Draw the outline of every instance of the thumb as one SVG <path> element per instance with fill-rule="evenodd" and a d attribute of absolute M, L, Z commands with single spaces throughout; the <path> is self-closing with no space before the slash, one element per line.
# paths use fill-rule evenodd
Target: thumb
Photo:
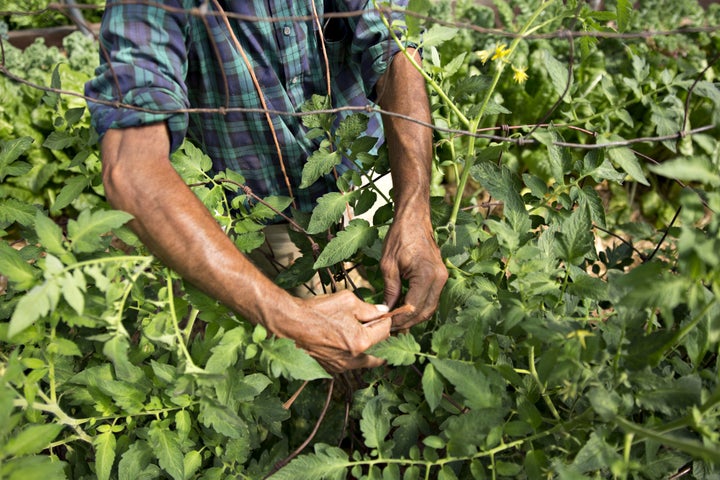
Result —
<path fill-rule="evenodd" d="M 397 304 L 400 298 L 402 289 L 402 285 L 399 271 L 396 266 L 383 271 L 383 275 L 385 283 L 384 294 L 384 303 L 390 308 Z"/>
<path fill-rule="evenodd" d="M 390 336 L 390 331 L 392 324 L 392 319 L 389 317 L 379 319 L 362 325 L 372 345 L 376 344 Z"/>

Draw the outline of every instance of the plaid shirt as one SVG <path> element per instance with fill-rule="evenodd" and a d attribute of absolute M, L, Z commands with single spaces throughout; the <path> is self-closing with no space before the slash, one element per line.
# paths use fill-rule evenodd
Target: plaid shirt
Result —
<path fill-rule="evenodd" d="M 101 27 L 101 64 L 94 78 L 85 85 L 88 97 L 134 105 L 143 111 L 88 102 L 95 128 L 101 136 L 109 129 L 166 121 L 170 130 L 172 150 L 178 149 L 186 135 L 212 158 L 215 171 L 232 169 L 244 175 L 247 185 L 259 196 L 289 195 L 265 114 L 238 111 L 218 112 L 221 107 L 263 108 L 248 69 L 220 15 L 213 14 L 213 1 L 171 0 L 161 2 L 108 2 Z M 227 0 L 222 2 L 235 34 L 251 64 L 270 111 L 297 112 L 302 104 L 314 94 L 327 95 L 325 65 L 310 0 Z M 327 0 L 337 5 L 323 5 L 323 0 L 315 0 L 318 15 L 326 11 L 363 11 L 363 15 L 331 20 L 324 29 L 331 70 L 333 106 L 366 106 L 372 98 L 374 85 L 398 50 L 370 0 Z M 335 188 L 331 175 L 302 190 L 298 188 L 304 162 L 319 145 L 306 139 L 301 117 L 272 113 L 271 118 L 280 144 L 283 160 L 300 210 L 310 211 L 317 197 Z M 366 134 L 382 138 L 380 119 L 373 118 Z M 213 109 L 179 114 L 176 109 Z M 257 18 L 238 20 L 233 14 Z M 206 7 L 209 15 L 199 14 Z"/>

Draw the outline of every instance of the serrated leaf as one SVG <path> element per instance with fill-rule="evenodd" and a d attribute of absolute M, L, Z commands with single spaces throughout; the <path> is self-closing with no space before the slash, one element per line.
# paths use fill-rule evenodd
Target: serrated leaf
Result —
<path fill-rule="evenodd" d="M 247 438 L 249 434 L 247 423 L 227 406 L 218 404 L 209 400 L 204 400 L 200 402 L 200 408 L 199 421 L 207 427 L 230 438 L 237 439 Z"/>
<path fill-rule="evenodd" d="M 0 274 L 5 276 L 15 285 L 18 290 L 25 290 L 31 288 L 35 283 L 36 279 L 35 270 L 22 256 L 19 251 L 16 250 L 3 241 L 0 241 Z"/>
<path fill-rule="evenodd" d="M 451 39 L 458 33 L 459 29 L 454 27 L 449 27 L 438 24 L 433 24 L 428 30 L 423 33 L 422 38 L 422 45 L 425 47 L 438 46 Z"/>
<path fill-rule="evenodd" d="M 303 168 L 302 175 L 302 179 L 299 188 L 306 188 L 310 186 L 323 176 L 330 173 L 334 167 L 341 163 L 342 157 L 338 151 L 330 151 L 326 148 L 322 148 L 312 153 Z"/>
<path fill-rule="evenodd" d="M 66 463 L 58 460 L 47 455 L 34 455 L 3 460 L 3 478 L 8 480 L 63 479 L 67 478 L 65 471 Z"/>
<path fill-rule="evenodd" d="M 8 337 L 12 338 L 13 336 L 29 327 L 38 319 L 46 315 L 55 309 L 60 297 L 60 287 L 55 280 L 49 280 L 41 284 L 36 286 L 22 296 L 16 306 L 10 321 L 8 332 Z"/>
<path fill-rule="evenodd" d="M 169 430 L 158 421 L 153 421 L 148 431 L 148 436 L 151 449 L 159 461 L 159 466 L 175 480 L 184 480 L 184 469 L 183 456 L 177 436 L 177 433 Z"/>
<path fill-rule="evenodd" d="M 112 431 L 107 431 L 109 432 L 101 433 L 93 438 L 93 445 L 95 453 L 95 470 L 98 480 L 109 480 L 116 454 L 116 440 Z"/>
<path fill-rule="evenodd" d="M 19 162 L 15 163 L 18 158 L 28 150 L 34 141 L 32 137 L 25 137 L 9 140 L 0 140 L 0 183 L 8 176 L 20 176 L 25 174 L 31 169 L 31 165 L 26 162 Z"/>
<path fill-rule="evenodd" d="M 58 225 L 51 219 L 38 211 L 35 217 L 35 230 L 38 236 L 40 243 L 46 251 L 55 255 L 61 256 L 67 253 L 62 243 L 63 239 L 62 231 Z"/>
<path fill-rule="evenodd" d="M 382 402 L 382 397 L 375 397 L 368 402 L 363 409 L 360 421 L 360 427 L 367 446 L 371 448 L 381 448 L 387 435 L 390 431 L 391 423 L 391 415 L 388 408 Z"/>
<path fill-rule="evenodd" d="M 321 253 L 313 266 L 314 269 L 318 269 L 336 264 L 348 259 L 353 255 L 361 248 L 372 245 L 378 236 L 377 229 L 372 227 L 366 220 L 357 218 L 349 223 L 345 230 L 338 233 L 336 237 L 331 240 Z"/>
<path fill-rule="evenodd" d="M 64 276 L 64 280 L 62 282 L 61 290 L 63 297 L 68 304 L 76 311 L 78 315 L 82 315 L 84 311 L 85 299 L 84 292 L 85 286 L 83 274 L 79 270 L 75 270 L 75 275 L 69 273 Z"/>
<path fill-rule="evenodd" d="M 72 250 L 77 253 L 85 253 L 94 251 L 102 246 L 100 237 L 113 229 L 123 225 L 133 218 L 130 214 L 121 211 L 113 210 L 97 211 L 83 210 L 79 215 L 77 220 L 70 220 L 67 227 L 68 233 L 68 237 L 71 242 Z"/>
<path fill-rule="evenodd" d="M 650 185 L 636 156 L 629 147 L 613 147 L 607 149 L 607 156 L 636 181 L 646 186 Z M 598 143 L 625 141 L 622 137 L 613 134 L 606 137 L 600 137 Z"/>
<path fill-rule="evenodd" d="M 2 451 L 5 457 L 29 455 L 38 453 L 47 448 L 50 443 L 53 442 L 62 430 L 64 425 L 49 423 L 50 424 L 32 425 L 26 427 L 18 433 L 9 438 L 2 448 Z"/>
<path fill-rule="evenodd" d="M 43 143 L 43 147 L 53 150 L 61 150 L 75 145 L 79 141 L 79 137 L 70 132 L 64 131 L 57 131 L 57 130 L 50 133 Z"/>
<path fill-rule="evenodd" d="M 205 370 L 211 373 L 224 373 L 237 362 L 241 350 L 246 340 L 246 334 L 244 328 L 237 327 L 226 332 L 222 337 L 219 344 L 212 348 L 212 353 L 206 364 Z"/>
<path fill-rule="evenodd" d="M 497 408 L 502 406 L 505 395 L 505 387 L 503 379 L 495 372 L 491 373 L 485 369 L 481 370 L 468 363 L 456 360 L 447 359 L 431 358 L 430 361 L 437 371 L 455 387 L 456 391 L 465 398 L 467 406 L 474 409 Z"/>
<path fill-rule="evenodd" d="M 369 118 L 368 116 L 362 113 L 353 113 L 341 121 L 335 133 L 336 137 L 336 141 L 339 150 L 343 151 L 351 147 L 354 141 L 364 133 L 367 129 Z"/>
<path fill-rule="evenodd" d="M 618 31 L 621 32 L 625 32 L 629 25 L 630 18 L 633 8 L 633 2 L 630 0 L 617 0 L 616 8 Z"/>
<path fill-rule="evenodd" d="M 716 167 L 714 167 L 706 157 L 683 157 L 665 161 L 657 165 L 649 165 L 649 170 L 656 174 L 686 182 L 698 182 L 716 187 L 720 185 L 720 176 Z"/>
<path fill-rule="evenodd" d="M 402 335 L 392 336 L 372 346 L 366 353 L 385 359 L 391 365 L 395 366 L 412 365 L 415 361 L 416 354 L 420 353 L 421 348 L 412 335 L 406 334 L 400 334 Z"/>
<path fill-rule="evenodd" d="M 356 191 L 346 194 L 335 192 L 331 192 L 324 195 L 317 200 L 317 205 L 313 210 L 310 222 L 307 228 L 308 233 L 315 234 L 325 231 L 340 220 L 346 210 L 348 202 L 352 202 L 357 195 Z"/>
<path fill-rule="evenodd" d="M 567 98 L 566 90 L 568 86 L 568 78 L 570 79 L 570 83 L 572 83 L 572 71 L 565 62 L 564 64 L 558 60 L 551 54 L 551 50 L 543 50 L 543 56 L 544 64 L 547 69 L 550 80 L 558 96 L 565 94 L 565 98 Z"/>
<path fill-rule="evenodd" d="M 253 220 L 261 221 L 274 218 L 277 214 L 274 212 L 284 212 L 292 203 L 292 198 L 285 196 L 269 196 L 263 199 L 263 203 L 259 202 L 253 206 L 250 216 Z"/>
<path fill-rule="evenodd" d="M 601 199 L 597 191 L 587 185 L 580 189 L 573 189 L 572 193 L 577 195 L 580 208 L 586 209 L 589 212 L 591 221 L 596 225 L 602 228 L 606 227 L 605 209 Z"/>
<path fill-rule="evenodd" d="M 55 214 L 67 206 L 80 196 L 80 195 L 90 184 L 89 179 L 83 175 L 77 175 L 66 180 L 65 184 L 58 194 L 50 210 Z"/>
<path fill-rule="evenodd" d="M 558 257 L 571 264 L 579 264 L 583 262 L 586 256 L 590 254 L 593 250 L 593 243 L 592 226 L 587 208 L 577 208 L 570 216 L 562 222 L 562 226 L 555 235 L 556 241 L 554 246 Z"/>
<path fill-rule="evenodd" d="M 309 113 L 320 110 L 326 110 L 332 107 L 329 96 L 324 96 L 313 94 L 311 98 L 306 101 L 301 107 L 301 112 L 307 113 L 301 117 L 303 125 L 310 130 L 317 129 L 324 131 L 334 122 L 335 115 L 328 113 Z"/>
<path fill-rule="evenodd" d="M 422 380 L 422 385 L 424 396 L 432 413 L 441 403 L 444 386 L 442 380 L 435 370 L 434 366 L 429 362 L 424 369 Z"/>
<path fill-rule="evenodd" d="M 293 460 L 286 466 L 269 477 L 268 480 L 346 480 L 349 463 L 347 454 L 341 449 L 321 444 L 315 445 L 315 454 L 299 456 Z"/>
<path fill-rule="evenodd" d="M 0 200 L 0 223 L 4 223 L 11 224 L 16 222 L 24 226 L 30 226 L 33 222 L 38 209 L 34 206 L 13 198 L 8 198 Z"/>
<path fill-rule="evenodd" d="M 490 194 L 494 198 L 503 201 L 505 209 L 526 213 L 525 205 L 519 193 L 521 189 L 521 184 L 518 178 L 505 166 L 499 167 L 496 164 L 488 162 L 478 162 L 471 169 L 471 174 Z"/>
<path fill-rule="evenodd" d="M 123 455 L 118 465 L 118 480 L 151 480 L 161 477 L 160 469 L 155 465 L 150 463 L 153 459 L 150 446 L 145 442 L 141 440 L 137 440 L 131 444 L 127 450 Z"/>
<path fill-rule="evenodd" d="M 284 338 L 280 338 L 264 342 L 261 357 L 263 361 L 268 362 L 272 374 L 277 377 L 283 376 L 294 379 L 303 380 L 312 380 L 322 378 L 330 378 L 330 375 L 321 367 L 319 363 L 306 352 L 296 347 L 292 340 Z"/>

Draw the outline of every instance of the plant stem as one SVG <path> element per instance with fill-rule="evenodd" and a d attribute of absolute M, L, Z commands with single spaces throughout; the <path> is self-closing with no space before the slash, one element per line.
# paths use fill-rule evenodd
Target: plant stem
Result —
<path fill-rule="evenodd" d="M 535 347 L 531 346 L 529 352 L 529 358 L 528 360 L 531 376 L 540 390 L 540 392 L 546 404 L 550 410 L 553 416 L 557 420 L 561 420 L 560 416 L 556 408 L 547 394 L 546 388 L 545 387 L 540 380 L 535 365 L 535 359 L 534 348 Z"/>
<path fill-rule="evenodd" d="M 186 371 L 193 373 L 199 372 L 202 370 L 195 365 L 188 349 L 185 343 L 182 333 L 180 329 L 174 302 L 174 293 L 172 283 L 172 277 L 169 271 L 167 271 L 166 279 L 166 283 L 168 299 L 168 303 L 170 311 L 170 316 L 173 323 L 174 332 L 178 342 L 180 350 L 187 363 L 186 367 Z"/>

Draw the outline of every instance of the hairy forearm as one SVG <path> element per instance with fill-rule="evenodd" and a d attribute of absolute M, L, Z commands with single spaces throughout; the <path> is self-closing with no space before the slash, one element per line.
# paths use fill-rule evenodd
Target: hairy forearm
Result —
<path fill-rule="evenodd" d="M 285 299 L 286 304 L 291 297 L 262 275 L 236 248 L 204 206 L 184 183 L 169 162 L 167 136 L 164 124 L 134 129 L 110 130 L 102 141 L 103 176 L 107 197 L 113 207 L 130 213 L 135 217 L 130 225 L 146 246 L 166 264 L 188 281 L 255 323 L 274 317 L 273 309 Z"/>
<path fill-rule="evenodd" d="M 385 111 L 395 113 L 383 115 L 383 121 L 393 179 L 396 209 L 396 216 L 402 216 L 408 211 L 429 215 L 429 197 L 432 151 L 432 130 L 429 126 L 431 119 L 429 104 L 424 79 L 414 66 L 401 52 L 395 56 L 388 71 L 380 80 L 377 86 L 380 107 Z M 419 62 L 419 53 L 413 50 L 408 51 Z"/>

